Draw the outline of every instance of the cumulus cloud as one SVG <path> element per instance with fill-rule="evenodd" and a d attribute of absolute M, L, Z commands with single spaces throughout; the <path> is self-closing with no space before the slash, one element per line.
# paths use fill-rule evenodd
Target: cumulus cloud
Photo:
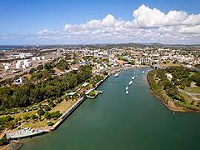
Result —
<path fill-rule="evenodd" d="M 194 15 L 195 14 L 189 15 L 184 11 L 178 11 L 174 10 L 170 11 L 166 14 L 155 8 L 152 9 L 144 5 L 141 5 L 138 9 L 133 12 L 133 15 L 138 26 L 141 27 L 156 27 L 169 26 L 188 25 L 196 25 L 200 24 L 200 14 Z"/>
<path fill-rule="evenodd" d="M 71 25 L 73 24 L 67 23 L 65 26 L 58 29 L 53 29 L 49 30 L 45 29 L 31 36 L 33 40 L 34 38 L 40 41 L 48 40 L 55 40 L 59 41 L 63 43 L 74 43 L 78 44 L 82 43 L 86 44 L 95 43 L 111 43 L 134 42 L 138 42 L 142 43 L 151 42 L 156 42 L 173 44 L 178 43 L 189 44 L 200 43 L 200 14 L 188 14 L 187 12 L 180 10 L 172 10 L 166 13 L 165 13 L 158 9 L 154 8 L 150 8 L 142 4 L 139 8 L 133 11 L 133 19 L 129 21 L 126 21 L 122 19 L 115 18 L 112 14 L 108 14 L 105 18 L 96 20 L 92 20 L 86 23 Z"/>

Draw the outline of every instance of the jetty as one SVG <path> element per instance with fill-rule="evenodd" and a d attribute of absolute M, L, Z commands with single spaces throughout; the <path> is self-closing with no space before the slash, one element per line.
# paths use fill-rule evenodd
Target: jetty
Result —
<path fill-rule="evenodd" d="M 65 112 L 53 126 L 48 129 L 51 131 L 52 131 L 59 127 L 63 121 L 71 115 L 78 107 L 79 106 L 85 101 L 87 97 L 85 96 L 82 97 L 67 110 Z M 106 77 L 98 82 L 93 89 L 91 89 L 88 91 L 93 90 L 94 90 L 100 86 L 109 76 L 108 74 Z M 103 93 L 102 91 L 98 91 L 98 93 Z M 88 92 L 87 90 L 86 94 Z"/>

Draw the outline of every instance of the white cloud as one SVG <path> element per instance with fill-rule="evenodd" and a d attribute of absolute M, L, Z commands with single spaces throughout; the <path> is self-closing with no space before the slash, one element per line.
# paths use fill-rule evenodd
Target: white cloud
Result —
<path fill-rule="evenodd" d="M 194 25 L 196 26 L 182 27 L 179 31 L 180 33 L 191 34 L 200 34 L 200 25 Z"/>
<path fill-rule="evenodd" d="M 45 29 L 39 32 L 34 35 L 29 35 L 28 39 L 40 41 L 44 42 L 53 41 L 57 41 L 57 43 L 61 43 L 78 44 L 82 43 L 86 44 L 95 43 L 109 43 L 138 42 L 142 43 L 151 42 L 156 42 L 173 44 L 178 43 L 189 44 L 200 43 L 200 14 L 189 14 L 184 11 L 171 10 L 167 14 L 155 8 L 150 8 L 142 4 L 138 9 L 133 11 L 133 17 L 132 21 L 126 21 L 121 19 L 115 18 L 112 14 L 108 14 L 105 18 L 97 20 L 92 20 L 86 23 L 78 24 L 73 25 L 69 23 L 63 27 L 59 29 L 50 29 L 52 30 Z M 5 35 L 0 37 L 0 39 L 11 37 Z M 17 38 L 21 38 L 18 35 Z M 21 36 L 22 38 L 25 36 Z"/>
<path fill-rule="evenodd" d="M 200 14 L 195 15 L 193 15 L 195 14 L 189 15 L 184 11 L 178 11 L 174 10 L 170 11 L 166 14 L 155 8 L 152 9 L 144 5 L 141 5 L 138 9 L 133 12 L 133 15 L 139 27 L 157 27 L 168 26 L 187 25 L 195 25 L 200 24 Z"/>

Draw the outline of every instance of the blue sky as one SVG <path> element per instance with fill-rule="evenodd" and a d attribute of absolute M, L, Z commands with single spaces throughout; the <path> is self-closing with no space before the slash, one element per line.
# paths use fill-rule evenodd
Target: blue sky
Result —
<path fill-rule="evenodd" d="M 92 0 L 0 0 L 0 44 L 65 44 L 76 43 L 76 41 L 80 41 L 78 36 L 75 33 L 75 27 L 73 27 L 74 31 L 70 28 L 70 34 L 66 30 L 61 32 L 67 23 L 72 26 L 76 25 L 85 24 L 92 20 L 103 20 L 109 13 L 117 20 L 122 20 L 126 22 L 128 21 L 132 22 L 134 19 L 133 12 L 139 8 L 143 4 L 147 7 L 151 9 L 155 8 L 165 14 L 172 10 L 188 12 L 186 13 L 189 15 L 193 14 L 198 15 L 200 12 L 200 0 L 153 0 L 143 0 L 145 1 L 137 0 L 100 0 L 96 1 Z M 112 39 L 108 38 L 108 40 L 95 39 L 95 37 L 89 37 L 90 40 L 88 42 L 88 35 L 84 34 L 81 37 L 82 42 L 87 44 L 96 42 L 99 43 L 103 43 L 106 41 L 116 43 L 121 41 L 126 42 L 143 42 L 142 40 L 138 41 L 134 39 L 130 40 L 129 36 L 122 39 Z M 195 22 L 197 33 L 196 32 L 194 36 L 190 34 L 185 40 L 178 40 L 174 43 L 188 43 L 192 37 L 199 39 L 199 21 Z M 161 26 L 156 26 L 160 23 L 154 24 L 145 31 L 151 30 L 153 32 L 157 32 L 155 28 L 161 30 Z M 182 23 L 179 27 L 181 31 L 189 31 L 188 26 Z M 43 31 L 48 31 L 51 35 L 47 37 L 47 32 L 45 33 L 45 37 L 38 36 L 38 33 L 44 33 Z M 141 30 L 147 27 L 145 23 L 144 26 L 137 26 Z M 155 42 L 153 37 L 154 40 L 148 40 L 146 38 L 144 42 Z M 167 43 L 167 38 L 166 40 L 157 42 Z M 180 27 L 184 25 L 185 26 L 184 30 Z M 64 38 L 58 38 L 61 34 Z M 162 22 L 162 27 L 167 27 L 168 25 L 164 26 Z M 191 31 L 193 31 L 191 24 L 190 27 Z M 84 35 L 87 39 L 82 38 Z M 198 44 L 198 40 L 194 42 Z M 117 31 L 114 28 L 113 32 Z M 142 39 L 141 34 L 139 38 Z M 66 40 L 65 37 L 69 37 Z M 78 40 L 74 40 L 75 37 Z M 197 20 L 199 19 L 197 15 Z M 52 35 L 53 32 L 55 36 Z M 106 39 L 104 36 L 102 38 Z M 73 40 L 69 39 L 73 38 Z"/>

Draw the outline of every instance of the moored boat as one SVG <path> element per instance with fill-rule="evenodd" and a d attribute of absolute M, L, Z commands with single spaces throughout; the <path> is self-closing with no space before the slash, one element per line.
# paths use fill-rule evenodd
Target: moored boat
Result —
<path fill-rule="evenodd" d="M 129 93 L 127 89 L 126 94 L 127 96 Z"/>
<path fill-rule="evenodd" d="M 119 75 L 119 73 L 117 73 L 113 76 L 118 77 Z"/>

